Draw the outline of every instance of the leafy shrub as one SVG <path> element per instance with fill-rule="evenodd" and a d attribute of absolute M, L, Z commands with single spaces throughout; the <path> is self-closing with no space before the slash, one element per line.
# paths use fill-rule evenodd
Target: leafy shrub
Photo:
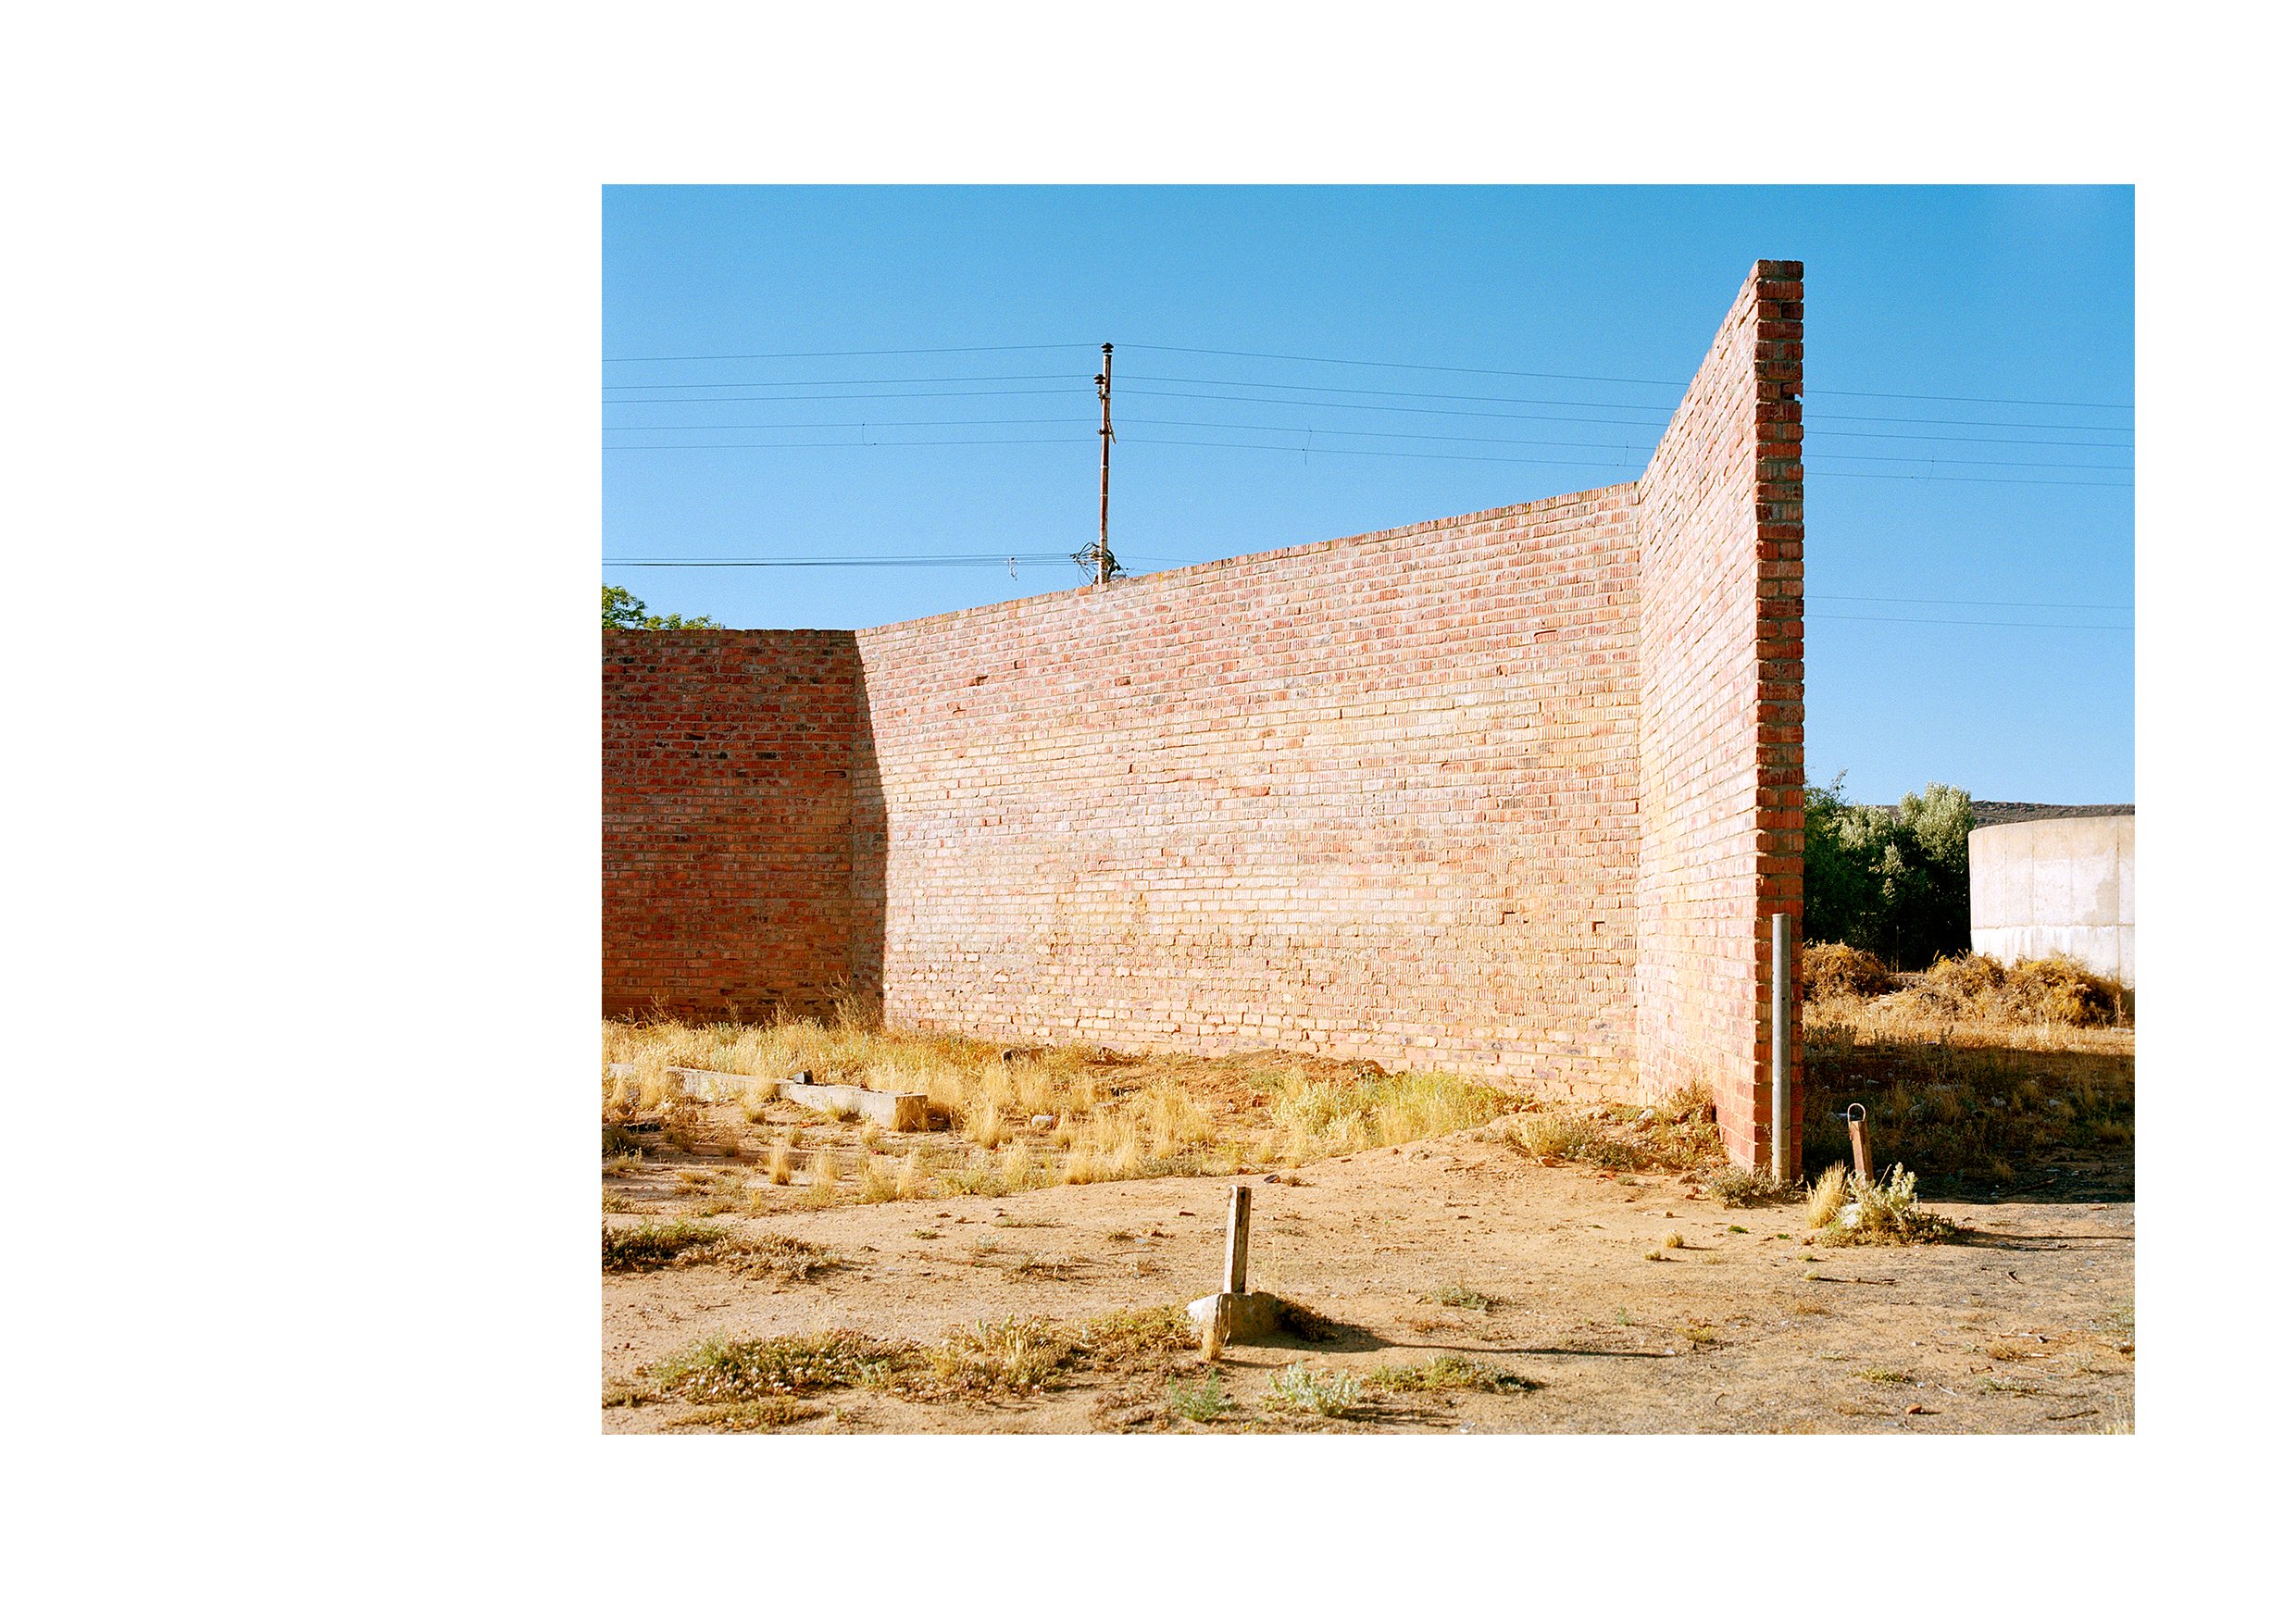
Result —
<path fill-rule="evenodd" d="M 1202 1382 L 1183 1385 L 1175 1378 L 1167 1377 L 1167 1405 L 1172 1413 L 1184 1419 L 1202 1423 L 1214 1421 L 1234 1408 L 1233 1401 L 1224 1390 L 1218 1371 L 1215 1370 Z"/>
<path fill-rule="evenodd" d="M 1737 1208 L 1777 1202 L 1795 1194 L 1792 1183 L 1778 1181 L 1766 1170 L 1748 1169 L 1730 1163 L 1710 1172 L 1704 1180 L 1708 1192 L 1721 1206 Z"/>
<path fill-rule="evenodd" d="M 1818 1238 L 1822 1245 L 1896 1245 L 1953 1240 L 1961 1234 L 1959 1227 L 1943 1216 L 1922 1207 L 1915 1191 L 1915 1178 L 1897 1164 L 1879 1183 L 1853 1176 L 1846 1183 L 1847 1200 Z"/>
<path fill-rule="evenodd" d="M 1294 1363 L 1272 1374 L 1269 1380 L 1270 1397 L 1276 1401 L 1323 1416 L 1339 1416 L 1361 1403 L 1364 1395 L 1360 1380 L 1346 1373 L 1312 1371 L 1304 1363 Z"/>

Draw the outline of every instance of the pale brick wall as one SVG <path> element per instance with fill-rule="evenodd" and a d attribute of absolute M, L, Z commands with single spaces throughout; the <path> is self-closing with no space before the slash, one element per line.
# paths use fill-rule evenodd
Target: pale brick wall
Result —
<path fill-rule="evenodd" d="M 1004 1038 L 1211 1052 L 1274 1047 L 1477 1073 L 1556 1092 L 1619 1097 L 1706 1084 L 1739 1160 L 1767 1156 L 1766 915 L 1801 910 L 1801 267 L 1764 263 L 1747 281 L 1643 479 L 1635 483 L 843 635 L 809 632 L 656 631 L 606 636 L 605 1004 L 609 1010 L 815 1009 L 848 983 L 900 1021 Z"/>
<path fill-rule="evenodd" d="M 861 632 L 885 842 L 884 1009 L 891 1018 L 1000 1037 L 1215 1052 L 1275 1046 L 1611 1091 L 1631 1081 L 1634 940 L 1635 574 L 1630 485 Z"/>
<path fill-rule="evenodd" d="M 1637 974 L 1641 1086 L 1646 1095 L 1690 1084 L 1711 1088 L 1725 1137 L 1740 1162 L 1768 1161 L 1768 915 L 1782 908 L 1799 944 L 1803 768 L 1801 382 L 1802 266 L 1764 262 L 1742 287 L 1641 482 L 1638 521 L 1641 535 L 1641 947 Z M 1800 1096 L 1798 1006 L 1790 1052 L 1793 1095 Z M 1789 1135 L 1790 1155 L 1798 1164 L 1798 1135 Z"/>

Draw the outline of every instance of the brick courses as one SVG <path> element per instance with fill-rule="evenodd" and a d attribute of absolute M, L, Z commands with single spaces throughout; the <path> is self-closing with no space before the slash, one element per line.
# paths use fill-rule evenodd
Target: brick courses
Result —
<path fill-rule="evenodd" d="M 670 631 L 605 636 L 605 1007 L 709 1014 L 818 1009 L 847 985 L 897 1021 L 1006 1038 L 1209 1052 L 1273 1047 L 1476 1073 L 1557 1094 L 1625 1096 L 1709 1084 L 1735 1155 L 1766 1154 L 1766 914 L 1800 908 L 1801 755 L 1800 267 L 1764 263 L 1748 280 L 1641 481 L 861 631 Z"/>
<path fill-rule="evenodd" d="M 1803 679 L 1801 398 L 1802 265 L 1764 261 L 1741 289 L 1638 486 L 1642 580 L 1641 840 L 1637 1043 L 1645 1094 L 1695 1082 L 1712 1088 L 1725 1140 L 1739 1162 L 1769 1161 L 1768 995 L 1771 912 L 1785 910 L 1798 949 L 1802 892 Z M 1790 1093 L 1801 1096 L 1799 1009 L 1793 1003 Z M 1789 1163 L 1799 1168 L 1799 1133 L 1789 1133 Z"/>
<path fill-rule="evenodd" d="M 854 897 L 851 783 L 861 686 L 853 634 L 830 631 L 606 632 L 603 666 L 603 981 L 607 1015 L 657 1008 L 679 1015 L 761 1016 L 779 1004 L 809 1014 L 828 1010 L 839 987 L 855 977 L 855 956 L 872 949 Z"/>

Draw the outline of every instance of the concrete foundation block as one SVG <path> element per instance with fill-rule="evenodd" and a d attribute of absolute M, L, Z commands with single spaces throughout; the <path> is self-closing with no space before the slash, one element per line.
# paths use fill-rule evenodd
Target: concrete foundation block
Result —
<path fill-rule="evenodd" d="M 1281 1320 L 1280 1300 L 1274 1294 L 1256 1292 L 1226 1295 L 1231 1299 L 1229 1340 L 1243 1341 L 1276 1335 Z M 1221 1294 L 1211 1294 L 1187 1304 L 1187 1313 L 1200 1331 L 1210 1323 Z"/>

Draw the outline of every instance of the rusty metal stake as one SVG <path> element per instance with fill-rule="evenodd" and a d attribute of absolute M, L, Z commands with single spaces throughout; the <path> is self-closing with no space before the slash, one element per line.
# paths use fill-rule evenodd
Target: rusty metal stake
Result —
<path fill-rule="evenodd" d="M 1862 1103 L 1852 1102 L 1848 1110 L 1847 1129 L 1852 1150 L 1853 1171 L 1861 1182 L 1872 1183 L 1871 1162 L 1865 1117 L 1866 1110 Z"/>

